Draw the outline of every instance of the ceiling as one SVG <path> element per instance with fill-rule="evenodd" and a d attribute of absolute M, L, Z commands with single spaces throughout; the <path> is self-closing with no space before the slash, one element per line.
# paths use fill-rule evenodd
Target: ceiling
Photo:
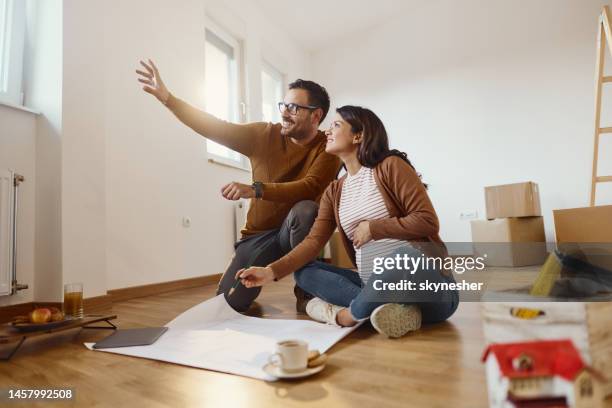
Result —
<path fill-rule="evenodd" d="M 312 51 L 333 45 L 334 41 L 348 36 L 354 33 L 382 24 L 399 12 L 425 4 L 427 0 L 309 0 L 305 1 L 269 0 L 256 0 L 263 12 L 279 24 L 280 28 L 307 50 Z"/>

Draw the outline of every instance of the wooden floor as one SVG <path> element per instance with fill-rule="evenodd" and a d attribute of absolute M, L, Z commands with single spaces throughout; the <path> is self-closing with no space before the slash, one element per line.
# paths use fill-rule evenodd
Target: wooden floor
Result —
<path fill-rule="evenodd" d="M 238 407 L 304 406 L 345 407 L 487 407 L 485 371 L 480 359 L 484 344 L 479 303 L 463 303 L 448 322 L 423 328 L 414 334 L 395 340 L 386 339 L 376 333 L 369 324 L 362 326 L 331 349 L 328 365 L 320 374 L 299 382 L 280 381 L 272 383 L 161 362 L 86 350 L 84 341 L 96 341 L 107 335 L 106 331 L 87 330 L 76 331 L 27 342 L 10 362 L 0 362 L 0 388 L 72 388 L 77 396 L 73 402 L 28 404 L 10 403 L 11 407 L 25 406 L 134 407 Z M 112 309 L 119 317 L 119 327 L 161 326 L 188 308 L 212 296 L 215 287 L 210 286 L 173 292 L 116 303 Z M 262 306 L 258 313 L 267 318 L 306 318 L 296 315 L 291 281 L 287 279 L 265 288 L 257 302 Z M 532 280 L 533 270 L 514 270 L 512 281 Z M 497 287 L 508 278 L 508 272 L 498 271 Z"/>

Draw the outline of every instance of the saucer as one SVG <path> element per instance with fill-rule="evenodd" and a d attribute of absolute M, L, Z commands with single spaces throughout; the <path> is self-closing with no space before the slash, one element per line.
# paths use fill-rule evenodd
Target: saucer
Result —
<path fill-rule="evenodd" d="M 298 372 L 286 372 L 282 370 L 279 366 L 271 363 L 267 363 L 263 368 L 266 373 L 274 377 L 281 379 L 294 379 L 307 377 L 315 374 L 323 370 L 325 366 L 325 364 L 316 367 L 308 368 L 302 371 Z"/>

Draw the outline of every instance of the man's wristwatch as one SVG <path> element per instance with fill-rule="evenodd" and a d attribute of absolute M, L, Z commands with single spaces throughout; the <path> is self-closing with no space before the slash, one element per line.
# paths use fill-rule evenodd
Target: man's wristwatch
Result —
<path fill-rule="evenodd" d="M 252 183 L 252 186 L 254 190 L 256 199 L 261 199 L 263 196 L 263 186 L 262 182 L 259 182 L 257 181 Z"/>

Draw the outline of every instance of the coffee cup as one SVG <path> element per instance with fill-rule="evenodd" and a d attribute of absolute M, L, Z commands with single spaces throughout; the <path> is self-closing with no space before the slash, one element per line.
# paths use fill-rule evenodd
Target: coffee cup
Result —
<path fill-rule="evenodd" d="M 297 340 L 285 340 L 277 343 L 277 351 L 269 357 L 269 362 L 279 367 L 286 372 L 299 372 L 303 371 L 307 368 L 308 358 L 308 345 L 305 341 Z"/>

